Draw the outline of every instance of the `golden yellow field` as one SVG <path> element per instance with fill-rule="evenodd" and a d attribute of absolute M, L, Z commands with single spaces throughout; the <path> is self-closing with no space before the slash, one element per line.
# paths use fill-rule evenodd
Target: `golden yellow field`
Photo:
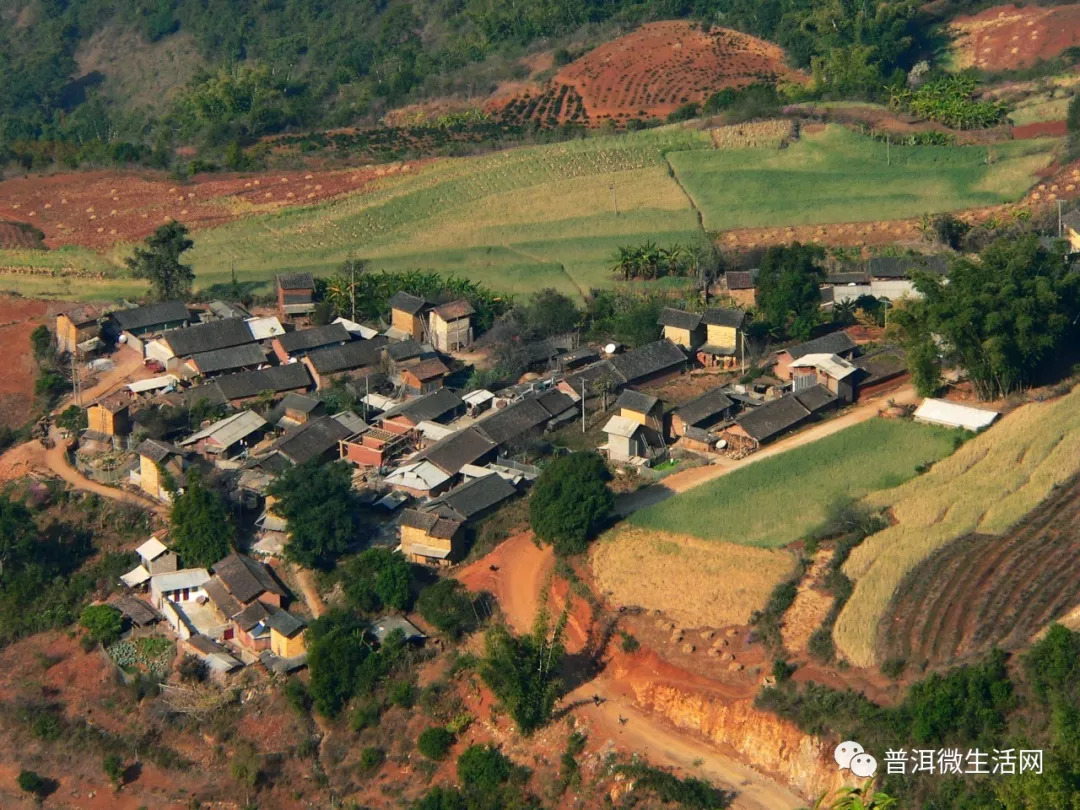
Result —
<path fill-rule="evenodd" d="M 715 148 L 747 148 L 778 147 L 781 142 L 792 135 L 793 125 L 790 120 L 770 120 L 723 126 L 709 129 Z"/>
<path fill-rule="evenodd" d="M 866 539 L 850 556 L 843 570 L 855 583 L 854 591 L 837 621 L 834 635 L 839 653 L 856 665 L 869 666 L 875 663 L 875 643 L 879 626 L 892 597 L 905 575 L 926 557 L 955 538 L 973 532 L 1001 535 L 1048 496 L 1054 486 L 1062 484 L 1080 471 L 1080 386 L 1056 401 L 1024 405 L 938 463 L 928 473 L 894 489 L 877 492 L 865 498 L 870 505 L 890 508 L 896 524 Z"/>
<path fill-rule="evenodd" d="M 591 562 L 599 589 L 614 603 L 659 609 L 684 627 L 716 627 L 747 622 L 752 612 L 764 606 L 773 588 L 792 574 L 795 559 L 788 551 L 763 549 L 723 542 L 701 540 L 676 534 L 625 527 L 610 533 L 593 545 Z"/>

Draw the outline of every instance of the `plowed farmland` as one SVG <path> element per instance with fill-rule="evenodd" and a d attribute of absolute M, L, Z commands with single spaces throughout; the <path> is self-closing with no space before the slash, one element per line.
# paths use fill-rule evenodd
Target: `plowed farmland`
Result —
<path fill-rule="evenodd" d="M 1080 477 L 1076 477 L 1067 485 L 1059 488 L 1012 531 L 998 537 L 974 533 L 963 536 L 931 555 L 905 578 L 889 611 L 890 621 L 882 630 L 882 659 L 900 658 L 914 664 L 952 666 L 956 662 L 980 656 L 995 646 L 1008 650 L 1024 646 L 1038 630 L 1080 604 Z"/>
<path fill-rule="evenodd" d="M 1080 44 L 1080 4 L 1051 7 L 1003 5 L 986 9 L 975 15 L 957 17 L 951 24 L 954 39 L 952 50 L 954 66 L 960 68 L 974 67 L 995 70 L 1017 69 L 1031 66 L 1037 62 L 1054 58 L 1067 48 Z"/>
<path fill-rule="evenodd" d="M 102 250 L 120 242 L 133 242 L 146 236 L 162 223 L 174 218 L 194 229 L 224 224 L 247 215 L 327 200 L 360 189 L 377 176 L 406 169 L 403 165 L 327 172 L 281 172 L 252 175 L 201 175 L 183 184 L 159 172 L 132 172 L 100 171 L 17 178 L 0 182 L 0 219 L 31 224 L 45 233 L 45 246 L 77 245 Z M 34 246 L 29 244 L 6 244 L 5 234 L 22 229 L 0 227 L 0 247 L 15 249 Z"/>
<path fill-rule="evenodd" d="M 809 78 L 785 65 L 783 49 L 771 43 L 730 29 L 715 28 L 705 31 L 685 21 L 654 22 L 598 47 L 560 70 L 545 89 L 511 100 L 504 108 L 504 117 L 538 119 L 537 109 L 544 109 L 538 120 L 552 124 L 568 121 L 597 124 L 607 119 L 624 120 L 666 115 L 684 103 L 704 101 L 710 94 L 726 87 L 736 88 L 756 83 L 773 83 L 781 80 L 803 82 Z"/>

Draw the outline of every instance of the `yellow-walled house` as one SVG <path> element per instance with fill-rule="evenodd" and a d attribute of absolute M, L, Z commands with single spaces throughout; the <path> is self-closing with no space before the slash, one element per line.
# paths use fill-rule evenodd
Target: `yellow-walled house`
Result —
<path fill-rule="evenodd" d="M 270 628 L 270 651 L 274 655 L 284 659 L 292 659 L 304 654 L 306 650 L 305 636 L 306 626 L 302 620 L 285 610 L 272 611 L 266 621 Z"/>
<path fill-rule="evenodd" d="M 693 351 L 705 341 L 705 331 L 702 325 L 702 315 L 668 307 L 663 310 L 657 322 L 663 327 L 663 337 L 688 350 Z"/>
<path fill-rule="evenodd" d="M 171 476 L 173 484 L 179 486 L 183 484 L 184 450 L 167 443 L 153 439 L 146 439 L 139 446 L 136 451 L 140 458 L 139 487 L 153 498 L 167 502 L 172 499 L 166 484 Z"/>
<path fill-rule="evenodd" d="M 471 317 L 476 311 L 466 299 L 460 299 L 436 307 L 432 310 L 430 318 L 430 330 L 435 348 L 440 351 L 450 352 L 465 348 L 471 345 L 473 337 L 473 330 L 471 324 Z"/>
<path fill-rule="evenodd" d="M 705 342 L 697 350 L 699 362 L 708 367 L 719 366 L 729 368 L 737 366 L 739 362 L 742 336 L 741 332 L 745 314 L 744 310 L 729 308 L 710 308 L 704 313 L 702 320 L 706 330 Z"/>
<path fill-rule="evenodd" d="M 95 309 L 87 306 L 83 306 L 57 315 L 56 324 L 56 332 L 57 348 L 59 352 L 77 353 L 82 354 L 90 350 L 89 345 L 100 345 L 100 340 L 101 328 L 99 321 L 100 313 Z"/>
<path fill-rule="evenodd" d="M 426 328 L 424 320 L 424 315 L 429 306 L 428 302 L 424 299 L 399 290 L 390 300 L 391 316 L 391 329 L 389 333 L 392 337 L 399 339 L 411 338 L 417 341 L 424 342 L 426 338 Z"/>
<path fill-rule="evenodd" d="M 662 429 L 663 423 L 663 403 L 659 398 L 630 389 L 625 389 L 619 396 L 615 403 L 615 408 L 619 411 L 617 415 L 658 431 Z"/>
<path fill-rule="evenodd" d="M 130 397 L 125 394 L 115 394 L 96 401 L 87 408 L 88 430 L 97 433 L 107 436 L 127 436 L 131 430 L 130 407 Z"/>
<path fill-rule="evenodd" d="M 405 509 L 402 513 L 400 528 L 401 549 L 406 558 L 415 563 L 442 566 L 448 566 L 453 562 L 457 552 L 456 541 L 462 525 L 460 521 L 447 518 L 431 512 L 423 512 L 413 509 Z"/>

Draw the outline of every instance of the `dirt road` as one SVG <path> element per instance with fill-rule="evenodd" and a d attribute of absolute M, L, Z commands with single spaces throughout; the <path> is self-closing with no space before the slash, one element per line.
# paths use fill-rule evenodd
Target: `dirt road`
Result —
<path fill-rule="evenodd" d="M 473 592 L 488 591 L 496 598 L 508 623 L 516 633 L 529 632 L 536 615 L 542 587 L 554 565 L 554 555 L 550 545 L 538 546 L 531 531 L 517 535 L 503 542 L 490 554 L 457 572 L 456 577 Z"/>
<path fill-rule="evenodd" d="M 312 572 L 308 569 L 290 564 L 289 568 L 313 617 L 318 618 L 325 612 L 325 604 L 317 590 Z"/>
<path fill-rule="evenodd" d="M 813 442 L 875 417 L 884 407 L 888 399 L 900 405 L 917 402 L 919 398 L 911 386 L 905 386 L 857 404 L 844 414 L 809 427 L 776 442 L 738 461 L 722 458 L 713 464 L 675 473 L 655 484 L 621 496 L 617 499 L 614 512 L 620 517 L 624 517 L 638 510 L 665 500 L 675 494 L 683 492 L 756 462 Z"/>

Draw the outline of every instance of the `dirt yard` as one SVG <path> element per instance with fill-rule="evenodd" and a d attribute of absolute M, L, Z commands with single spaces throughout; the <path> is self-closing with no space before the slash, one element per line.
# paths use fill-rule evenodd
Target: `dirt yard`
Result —
<path fill-rule="evenodd" d="M 957 68 L 975 67 L 993 70 L 1008 70 L 1028 67 L 1039 61 L 1053 58 L 1069 47 L 1080 44 L 1080 4 L 1045 7 L 1034 5 L 1017 6 L 1012 4 L 991 7 L 971 16 L 961 16 L 954 19 L 951 25 L 955 38 L 952 47 L 954 62 Z"/>
<path fill-rule="evenodd" d="M 322 201 L 360 190 L 379 176 L 409 169 L 408 163 L 335 171 L 308 172 L 300 171 L 250 174 L 204 174 L 182 183 L 154 171 L 98 171 L 15 178 L 0 182 L 0 219 L 29 223 L 45 232 L 45 245 L 50 248 L 72 244 L 101 250 L 118 243 L 140 240 L 164 222 L 175 219 L 195 229 L 223 224 L 253 213 Z"/>

